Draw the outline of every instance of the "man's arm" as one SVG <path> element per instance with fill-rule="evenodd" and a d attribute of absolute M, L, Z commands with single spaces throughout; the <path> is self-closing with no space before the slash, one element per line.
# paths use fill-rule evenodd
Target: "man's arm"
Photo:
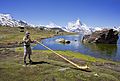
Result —
<path fill-rule="evenodd" d="M 23 37 L 23 42 L 26 43 L 30 40 L 25 38 L 27 37 Z"/>
<path fill-rule="evenodd" d="M 36 40 L 31 40 L 29 37 L 30 42 L 32 43 L 36 43 Z"/>
<path fill-rule="evenodd" d="M 23 37 L 23 42 L 25 42 L 26 37 Z"/>

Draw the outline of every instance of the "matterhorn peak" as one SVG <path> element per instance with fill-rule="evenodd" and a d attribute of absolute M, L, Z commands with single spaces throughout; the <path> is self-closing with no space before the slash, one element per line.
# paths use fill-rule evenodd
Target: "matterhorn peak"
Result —
<path fill-rule="evenodd" d="M 67 25 L 66 30 L 68 30 L 70 32 L 77 32 L 85 34 L 90 34 L 91 32 L 91 31 L 86 25 L 81 22 L 79 18 L 74 22 L 68 22 L 68 27 Z"/>
<path fill-rule="evenodd" d="M 79 18 L 76 20 L 76 21 L 75 25 L 80 26 L 82 26 L 82 23 Z"/>

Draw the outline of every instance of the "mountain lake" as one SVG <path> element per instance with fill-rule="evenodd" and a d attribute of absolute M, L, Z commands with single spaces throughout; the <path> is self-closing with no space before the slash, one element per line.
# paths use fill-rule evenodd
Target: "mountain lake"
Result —
<path fill-rule="evenodd" d="M 64 36 L 56 36 L 51 38 L 43 39 L 41 42 L 45 45 L 54 50 L 69 50 L 75 52 L 79 52 L 83 54 L 89 55 L 94 57 L 99 58 L 107 59 L 115 61 L 120 61 L 120 36 L 119 34 L 119 39 L 117 43 L 118 44 L 90 44 L 86 43 L 88 44 L 84 44 L 81 42 L 82 36 L 83 35 L 66 35 Z M 60 38 L 64 38 L 65 40 L 69 40 L 71 41 L 70 44 L 63 44 L 56 42 L 57 41 L 55 40 Z M 38 44 L 31 49 L 36 50 L 48 50 L 42 46 Z"/>

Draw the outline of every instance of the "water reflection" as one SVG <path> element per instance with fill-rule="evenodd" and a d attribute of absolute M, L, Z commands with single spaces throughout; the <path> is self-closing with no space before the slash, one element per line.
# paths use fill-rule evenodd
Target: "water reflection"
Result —
<path fill-rule="evenodd" d="M 90 49 L 91 51 L 96 52 L 99 54 L 101 54 L 105 56 L 105 55 L 111 57 L 116 56 L 117 50 L 117 45 L 113 44 L 82 44 L 84 45 Z"/>

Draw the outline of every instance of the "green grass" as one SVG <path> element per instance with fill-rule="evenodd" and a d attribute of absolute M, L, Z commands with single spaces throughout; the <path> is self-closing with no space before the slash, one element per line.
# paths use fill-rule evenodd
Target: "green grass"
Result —
<path fill-rule="evenodd" d="M 0 81 L 119 81 L 120 78 L 118 77 L 120 76 L 119 72 L 114 71 L 110 69 L 102 68 L 97 66 L 93 66 L 91 65 L 90 67 L 92 71 L 93 72 L 87 72 L 75 69 L 75 67 L 68 63 L 62 59 L 61 59 L 49 51 L 45 50 L 41 51 L 37 50 L 33 50 L 32 59 L 35 62 L 45 62 L 41 64 L 40 63 L 33 65 L 27 65 L 27 67 L 23 67 L 23 48 L 17 48 L 15 54 L 14 52 L 12 53 L 9 52 L 7 58 L 2 58 L 2 60 L 0 56 Z M 78 54 L 80 53 L 76 53 L 69 51 L 55 51 L 59 53 L 66 57 L 66 54 L 68 59 L 72 60 L 77 57 L 77 58 L 81 58 Z M 86 58 L 83 55 L 82 58 Z M 95 76 L 96 73 L 99 76 Z M 91 57 L 86 57 L 88 58 L 93 58 Z M 66 70 L 60 70 L 62 69 L 66 69 Z M 65 68 L 69 68 L 67 69 Z"/>
<path fill-rule="evenodd" d="M 117 63 L 112 61 L 99 58 L 97 58 L 83 54 L 75 52 L 69 51 L 54 51 L 62 55 L 68 56 L 72 58 L 78 58 L 82 60 L 93 62 L 101 62 L 102 63 L 106 62 Z M 33 50 L 33 52 L 35 52 L 42 53 L 40 52 L 49 53 L 53 53 L 49 50 Z M 16 48 L 16 51 L 22 51 L 23 53 L 23 50 L 24 52 L 23 47 L 20 47 Z"/>

